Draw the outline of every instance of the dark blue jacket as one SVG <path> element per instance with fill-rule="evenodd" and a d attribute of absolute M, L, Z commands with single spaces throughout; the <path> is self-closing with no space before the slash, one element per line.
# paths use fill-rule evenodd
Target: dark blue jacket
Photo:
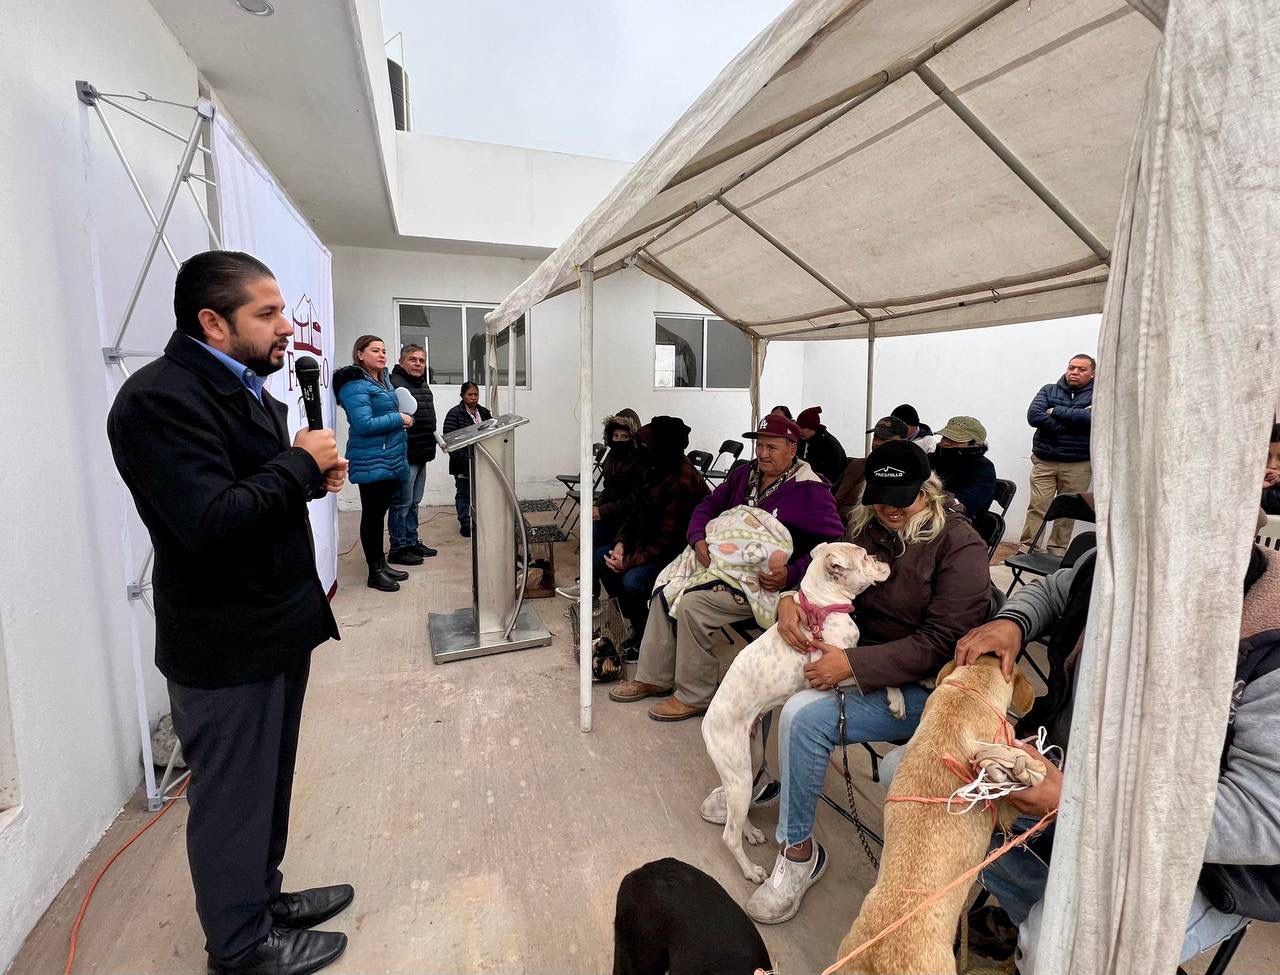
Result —
<path fill-rule="evenodd" d="M 1093 381 L 1078 390 L 1069 386 L 1064 375 L 1056 383 L 1044 386 L 1034 398 L 1028 410 L 1028 423 L 1036 429 L 1033 439 L 1033 454 L 1042 460 L 1064 462 L 1088 461 L 1090 457 L 1090 437 L 1092 413 L 1088 408 L 1092 403 Z"/>
<path fill-rule="evenodd" d="M 945 488 L 954 495 L 957 501 L 964 506 L 966 515 L 973 521 L 989 510 L 995 496 L 997 477 L 993 463 L 986 457 L 987 449 L 985 445 L 952 448 L 938 447 L 929 455 L 932 468 L 942 480 Z"/>
<path fill-rule="evenodd" d="M 355 366 L 347 366 L 336 371 L 333 376 L 335 395 L 348 416 L 349 432 L 345 455 L 349 462 L 348 478 L 353 483 L 359 484 L 390 480 L 401 480 L 408 475 L 407 439 L 396 395 L 388 382 L 387 386 L 374 382 L 364 370 Z"/>

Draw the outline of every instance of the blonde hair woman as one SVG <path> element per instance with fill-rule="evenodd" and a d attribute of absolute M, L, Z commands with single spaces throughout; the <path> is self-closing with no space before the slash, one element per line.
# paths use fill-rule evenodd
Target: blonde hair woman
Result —
<path fill-rule="evenodd" d="M 831 754 L 839 744 L 841 696 L 833 688 L 853 676 L 858 683 L 843 692 L 845 742 L 898 741 L 909 738 L 918 724 L 928 692 L 921 682 L 932 678 L 954 655 L 957 639 L 985 620 L 989 607 L 990 581 L 986 547 L 960 509 L 949 501 L 923 450 L 913 443 L 893 440 L 876 447 L 866 459 L 866 486 L 862 500 L 849 519 L 847 538 L 890 566 L 890 578 L 857 596 L 854 614 L 861 632 L 859 647 L 847 651 L 814 641 L 804 612 L 789 595 L 779 604 L 779 632 L 798 651 L 820 650 L 823 656 L 805 667 L 811 688 L 794 695 L 782 710 L 778 744 L 781 767 L 780 808 L 777 835 L 780 845 L 772 882 L 761 885 L 748 901 L 747 912 L 760 923 L 778 923 L 796 915 L 805 892 L 826 870 L 826 852 L 812 837 L 816 808 Z M 885 688 L 900 687 L 906 704 L 905 717 L 891 714 Z M 768 779 L 757 795 L 770 792 Z"/>

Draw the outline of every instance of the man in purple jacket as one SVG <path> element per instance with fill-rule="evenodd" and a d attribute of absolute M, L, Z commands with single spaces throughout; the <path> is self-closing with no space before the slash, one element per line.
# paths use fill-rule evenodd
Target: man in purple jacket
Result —
<path fill-rule="evenodd" d="M 686 537 L 704 566 L 711 562 L 705 538 L 707 523 L 725 511 L 743 504 L 758 507 L 775 516 L 792 533 L 793 557 L 784 569 L 759 574 L 761 586 L 773 592 L 797 587 L 811 560 L 811 550 L 819 543 L 841 539 L 845 533 L 829 486 L 809 465 L 795 456 L 801 433 L 793 421 L 773 413 L 762 420 L 757 431 L 742 436 L 757 441 L 755 461 L 734 470 L 693 512 Z M 678 721 L 704 713 L 717 684 L 720 669 L 711 649 L 722 627 L 752 617 L 752 611 L 744 594 L 722 581 L 684 593 L 675 614 L 674 628 L 662 595 L 652 598 L 635 680 L 623 682 L 610 692 L 610 699 L 627 703 L 651 697 L 666 697 L 649 709 L 650 718 L 661 721 Z"/>

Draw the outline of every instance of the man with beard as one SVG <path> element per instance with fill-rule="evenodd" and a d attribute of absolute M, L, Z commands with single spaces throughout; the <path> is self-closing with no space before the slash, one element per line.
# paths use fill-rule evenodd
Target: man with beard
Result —
<path fill-rule="evenodd" d="M 139 370 L 122 386 L 107 420 L 114 460 L 149 532 L 154 550 L 156 665 L 166 677 L 176 733 L 191 772 L 186 842 L 198 913 L 206 938 L 210 974 L 295 975 L 313 972 L 335 960 L 346 947 L 346 935 L 308 930 L 346 908 L 355 894 L 346 884 L 282 894 L 279 867 L 284 855 L 298 733 L 312 649 L 339 634 L 316 570 L 306 501 L 340 490 L 347 472 L 332 430 L 301 430 L 289 443 L 286 408 L 264 388 L 266 377 L 281 368 L 293 327 L 272 271 L 247 253 L 216 251 L 195 255 L 181 266 L 175 284 L 176 327 L 162 357 Z"/>
<path fill-rule="evenodd" d="M 994 466 L 986 456 L 987 450 L 985 427 L 973 417 L 957 416 L 951 418 L 940 432 L 940 439 L 936 449 L 930 456 L 931 466 L 941 479 L 945 487 L 964 508 L 971 521 L 988 511 L 995 494 L 997 478 Z"/>

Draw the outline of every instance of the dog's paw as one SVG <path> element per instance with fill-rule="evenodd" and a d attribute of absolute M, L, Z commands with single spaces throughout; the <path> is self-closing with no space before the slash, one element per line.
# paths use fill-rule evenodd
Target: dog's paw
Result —
<path fill-rule="evenodd" d="M 757 864 L 752 864 L 749 869 L 744 867 L 744 875 L 745 879 L 754 884 L 762 884 L 770 875 L 768 870 Z"/>
<path fill-rule="evenodd" d="M 759 846 L 767 843 L 767 838 L 764 832 L 755 826 L 748 826 L 744 831 L 744 837 L 747 843 L 754 846 Z"/>
<path fill-rule="evenodd" d="M 904 719 L 906 715 L 906 708 L 904 695 L 899 687 L 888 687 L 886 691 L 889 709 L 894 718 L 900 720 Z"/>

